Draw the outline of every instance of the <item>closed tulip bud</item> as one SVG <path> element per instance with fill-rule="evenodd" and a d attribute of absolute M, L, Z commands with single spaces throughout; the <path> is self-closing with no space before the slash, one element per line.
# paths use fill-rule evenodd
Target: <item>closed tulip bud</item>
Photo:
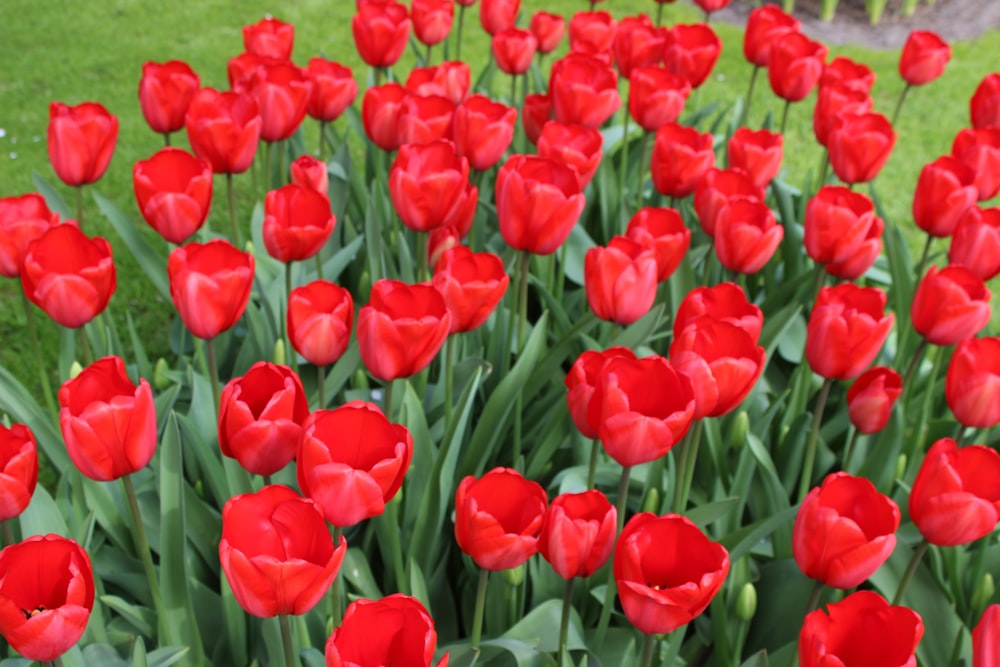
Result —
<path fill-rule="evenodd" d="M 258 104 L 251 95 L 232 92 L 219 92 L 211 88 L 203 88 L 195 96 L 191 103 L 185 121 L 189 143 L 194 154 L 210 163 L 214 173 L 238 174 L 246 171 L 253 161 L 261 134 L 262 121 Z"/>
<path fill-rule="evenodd" d="M 476 94 L 469 97 L 455 108 L 453 123 L 453 137 L 457 153 L 466 158 L 472 168 L 481 171 L 487 170 L 498 162 L 512 142 L 517 114 L 517 109 L 491 100 L 484 95 Z"/>
<path fill-rule="evenodd" d="M 294 26 L 279 19 L 268 16 L 251 25 L 244 26 L 242 30 L 244 47 L 247 51 L 265 57 L 286 60 L 290 60 L 294 42 Z"/>
<path fill-rule="evenodd" d="M 59 178 L 69 186 L 79 186 L 95 182 L 101 178 L 107 169 L 117 142 L 119 129 L 119 120 L 102 105 L 95 102 L 85 102 L 73 107 L 57 102 L 51 102 L 49 109 L 49 118 L 47 140 L 50 163 Z"/>
<path fill-rule="evenodd" d="M 515 76 L 527 72 L 531 65 L 537 49 L 537 40 L 530 31 L 514 27 L 498 32 L 493 35 L 491 42 L 491 50 L 498 67 L 504 73 Z"/>
<path fill-rule="evenodd" d="M 891 415 L 892 408 L 902 392 L 902 379 L 896 371 L 883 366 L 877 366 L 870 369 L 857 378 L 848 391 L 847 396 L 849 418 L 854 426 L 862 433 L 874 433 L 884 429 Z"/>
<path fill-rule="evenodd" d="M 594 129 L 576 125 L 566 125 L 557 121 L 548 121 L 537 141 L 538 156 L 549 158 L 572 168 L 578 177 L 581 191 L 586 189 L 595 174 L 603 156 L 602 150 L 603 140 L 601 133 Z"/>
<path fill-rule="evenodd" d="M 530 29 L 537 40 L 539 53 L 546 54 L 550 53 L 558 47 L 565 33 L 566 25 L 563 16 L 543 11 L 537 11 L 532 16 L 530 23 Z"/>
<path fill-rule="evenodd" d="M 831 167 L 839 178 L 846 183 L 852 184 L 868 182 L 874 179 L 887 161 L 895 144 L 897 136 L 888 120 L 880 114 L 873 113 L 863 114 L 843 114 L 836 117 L 833 121 L 829 132 L 827 145 Z"/>
<path fill-rule="evenodd" d="M 362 103 L 362 119 L 366 134 L 371 141 L 384 151 L 394 151 L 401 145 L 399 134 L 399 119 L 402 109 L 403 102 L 410 94 L 405 88 L 397 83 L 391 82 L 383 85 L 369 88 L 365 92 Z"/>
<path fill-rule="evenodd" d="M 656 132 L 662 127 L 678 119 L 691 92 L 691 86 L 686 80 L 662 66 L 654 65 L 635 68 L 631 73 L 630 88 L 628 101 L 630 115 L 646 132 Z"/>
<path fill-rule="evenodd" d="M 783 136 L 764 129 L 755 132 L 741 126 L 731 137 L 727 145 L 727 155 L 730 168 L 741 170 L 748 174 L 756 187 L 765 188 L 780 171 L 783 154 Z"/>
<path fill-rule="evenodd" d="M 743 199 L 764 202 L 764 191 L 754 183 L 750 176 L 744 171 L 730 168 L 722 169 L 710 167 L 695 184 L 693 203 L 702 230 L 709 236 L 714 238 L 720 213 L 732 201 Z"/>
<path fill-rule="evenodd" d="M 607 246 L 590 248 L 586 253 L 584 265 L 585 290 L 589 306 L 598 318 L 624 325 L 635 322 L 647 313 L 655 300 L 657 285 L 657 260 L 653 250 L 621 235 L 613 237 Z"/>
<path fill-rule="evenodd" d="M 732 271 L 745 274 L 753 274 L 760 270 L 771 258 L 783 238 L 784 227 L 778 225 L 771 209 L 763 202 L 746 199 L 735 199 L 721 210 L 716 220 L 715 239 L 715 250 L 720 263 L 726 268 Z"/>
<path fill-rule="evenodd" d="M 569 22 L 569 43 L 571 52 L 593 56 L 606 57 L 610 55 L 618 29 L 618 23 L 608 11 L 579 11 L 572 16 Z"/>
<path fill-rule="evenodd" d="M 689 247 L 691 233 L 684 223 L 679 213 L 675 209 L 646 207 L 637 211 L 630 221 L 626 233 L 627 238 L 654 252 L 657 268 L 657 282 L 663 282 L 670 277 L 683 259 Z"/>
<path fill-rule="evenodd" d="M 303 260 L 315 256 L 326 242 L 334 228 L 336 221 L 330 210 L 330 204 L 326 196 L 310 188 L 292 183 L 267 193 L 265 200 L 262 233 L 265 246 L 269 255 L 284 263 Z"/>
<path fill-rule="evenodd" d="M 623 18 L 619 25 L 613 44 L 614 59 L 620 74 L 626 79 L 630 79 L 632 74 L 636 69 L 657 65 L 662 56 L 664 41 L 663 33 L 655 27 L 647 15 L 641 14 Z M 635 93 L 630 89 L 630 95 Z"/>
<path fill-rule="evenodd" d="M 294 160 L 290 165 L 290 171 L 291 183 L 314 191 L 327 198 L 329 190 L 329 176 L 326 164 L 308 154 L 303 154 Z"/>
<path fill-rule="evenodd" d="M 1000 401 L 996 400 L 1000 393 L 1000 338 L 993 337 L 967 339 L 959 343 L 951 356 L 945 380 L 945 398 L 956 419 L 965 426 L 988 429 L 1000 422 Z"/>
<path fill-rule="evenodd" d="M 870 287 L 859 287 L 850 283 L 843 283 L 836 286 L 821 289 L 809 319 L 805 354 L 812 370 L 824 378 L 845 380 L 857 377 L 877 356 L 892 327 L 895 315 L 885 312 L 887 297 L 883 291 Z"/>
<path fill-rule="evenodd" d="M 358 7 L 357 12 L 352 19 L 351 28 L 357 50 L 363 61 L 371 67 L 390 67 L 397 62 L 407 45 L 411 23 L 406 6 L 392 0 L 383 2 L 365 2 Z"/>
<path fill-rule="evenodd" d="M 517 155 L 512 157 L 498 170 L 495 193 L 500 232 L 505 242 L 513 248 L 541 255 L 552 254 L 565 242 L 582 212 L 585 202 L 576 173 L 564 165 L 543 157 Z"/>
<path fill-rule="evenodd" d="M 418 67 L 411 70 L 406 81 L 406 88 L 415 95 L 426 96 L 434 95 L 447 98 L 456 105 L 461 104 L 467 97 L 471 83 L 471 72 L 468 64 L 460 61 L 445 61 L 436 66 L 424 67 Z"/>
<path fill-rule="evenodd" d="M 741 588 L 738 594 L 735 606 L 735 614 L 738 619 L 744 622 L 750 622 L 756 614 L 758 600 L 755 586 L 750 582 L 745 582 Z"/>
<path fill-rule="evenodd" d="M 924 166 L 920 174 L 914 194 L 912 212 L 916 225 L 933 237 L 948 237 L 953 234 L 960 220 L 967 211 L 976 204 L 978 193 L 975 183 L 975 172 L 953 156 L 943 156 Z"/>
<path fill-rule="evenodd" d="M 979 201 L 988 200 L 1000 193 L 1000 128 L 991 128 L 979 129 L 963 129 L 957 134 L 952 146 L 952 154 L 975 172 L 975 181 Z"/>
<path fill-rule="evenodd" d="M 171 370 L 169 364 L 164 357 L 159 357 L 154 367 L 153 386 L 159 391 L 163 391 L 169 387 L 173 382 L 167 374 Z"/>
<path fill-rule="evenodd" d="M 491 36 L 503 30 L 514 27 L 520 8 L 521 0 L 482 0 L 480 7 L 480 23 L 484 30 Z"/>
<path fill-rule="evenodd" d="M 731 424 L 729 436 L 729 441 L 730 447 L 737 450 L 741 448 L 745 445 L 749 431 L 750 422 L 749 421 L 749 415 L 746 410 L 740 410 L 735 416 Z"/>
<path fill-rule="evenodd" d="M 573 364 L 565 379 L 568 407 L 575 426 L 587 439 L 597 439 L 599 423 L 591 421 L 589 407 L 605 364 L 613 358 L 620 357 L 635 360 L 635 354 L 627 347 L 615 346 L 603 351 L 588 350 L 582 353 Z M 599 416 L 595 411 L 594 418 Z"/>
<path fill-rule="evenodd" d="M 988 324 L 991 314 L 990 302 L 991 294 L 981 279 L 964 267 L 952 264 L 938 271 L 936 265 L 930 268 L 917 286 L 911 309 L 911 318 L 914 328 L 930 343 L 937 345 L 954 345 L 975 335 Z"/>
<path fill-rule="evenodd" d="M 83 367 L 80 362 L 74 359 L 70 366 L 68 374 L 68 379 L 73 379 L 77 377 L 82 371 Z"/>
<path fill-rule="evenodd" d="M 414 0 L 411 4 L 411 18 L 415 35 L 421 43 L 430 46 L 438 44 L 446 39 L 452 26 L 454 11 L 454 3 L 450 0 Z"/>
<path fill-rule="evenodd" d="M 424 144 L 451 138 L 455 104 L 449 98 L 435 95 L 415 95 L 411 94 L 404 97 L 400 105 L 398 120 L 398 140 L 400 147 L 409 144 Z"/>
<path fill-rule="evenodd" d="M 1000 128 L 1000 73 L 989 73 L 980 83 L 970 100 L 970 118 L 972 127 L 976 129 L 987 128 Z"/>
<path fill-rule="evenodd" d="M 319 280 L 293 289 L 289 296 L 287 312 L 287 327 L 292 347 L 310 363 L 320 366 L 332 364 L 340 358 L 348 347 L 354 316 L 353 300 L 349 291 L 328 281 Z"/>
<path fill-rule="evenodd" d="M 137 161 L 133 169 L 133 182 L 135 195 L 139 209 L 145 221 L 167 241 L 174 244 L 184 243 L 201 228 L 208 216 L 213 190 L 213 173 L 211 165 L 207 160 L 195 157 L 182 149 L 166 147 L 147 160 Z"/>
<path fill-rule="evenodd" d="M 702 176 L 714 165 L 715 157 L 713 146 L 713 136 L 709 133 L 701 133 L 691 127 L 669 123 L 662 126 L 656 134 L 651 159 L 651 174 L 654 185 L 661 194 L 676 198 L 686 197 L 692 193 Z"/>
<path fill-rule="evenodd" d="M 876 80 L 876 76 L 872 69 L 865 64 L 857 62 L 844 56 L 839 56 L 828 62 L 824 68 L 819 84 L 821 88 L 840 86 L 864 94 L 869 94 Z"/>
<path fill-rule="evenodd" d="M 22 196 L 0 198 L 0 275 L 10 278 L 20 277 L 24 255 L 30 242 L 40 237 L 48 230 L 59 223 L 59 214 L 50 211 L 43 197 L 38 194 L 33 193 Z"/>
<path fill-rule="evenodd" d="M 184 127 L 187 110 L 200 87 L 200 78 L 186 62 L 176 60 L 163 63 L 147 62 L 143 64 L 138 93 L 141 110 L 144 118 L 153 131 L 162 134 L 176 132 Z"/>
<path fill-rule="evenodd" d="M 788 102 L 802 101 L 812 90 L 821 76 L 828 51 L 826 46 L 810 39 L 800 32 L 788 32 L 775 39 L 772 44 L 767 67 L 770 85 L 775 95 Z"/>
<path fill-rule="evenodd" d="M 503 577 L 508 586 L 516 587 L 523 583 L 525 576 L 525 566 L 523 563 L 515 567 L 507 569 L 503 571 Z"/>
<path fill-rule="evenodd" d="M 37 444 L 32 431 L 24 424 L 15 423 L 9 429 L 0 423 L 0 522 L 19 516 L 27 507 L 36 487 L 39 470 Z"/>
<path fill-rule="evenodd" d="M 356 99 L 358 88 L 351 69 L 338 63 L 315 57 L 309 61 L 304 73 L 311 84 L 311 90 L 307 110 L 309 116 L 320 121 L 331 122 L 337 119 Z"/>
<path fill-rule="evenodd" d="M 711 27 L 704 23 L 688 25 L 679 24 L 663 31 L 664 37 L 663 62 L 666 68 L 685 79 L 693 89 L 701 86 L 711 73 L 721 53 L 722 42 Z"/>
<path fill-rule="evenodd" d="M 348 604 L 341 626 L 333 628 L 325 647 L 325 658 L 327 667 L 351 667 L 355 665 L 400 665 L 416 667 L 431 667 L 437 643 L 437 636 L 433 620 L 420 602 L 415 598 L 397 593 L 376 601 L 360 598 Z M 448 653 L 433 666 L 446 667 L 448 663 Z"/>
<path fill-rule="evenodd" d="M 894 479 L 899 480 L 903 479 L 906 471 L 908 460 L 906 454 L 901 454 L 897 459 L 896 464 L 894 470 Z"/>
<path fill-rule="evenodd" d="M 549 90 L 552 101 L 555 119 L 567 124 L 577 124 L 597 129 L 611 118 L 621 105 L 621 99 L 618 92 L 617 76 L 613 68 L 607 63 L 596 57 L 577 53 L 572 53 L 553 64 Z"/>
<path fill-rule="evenodd" d="M 917 86 L 926 84 L 941 76 L 951 56 L 951 47 L 932 31 L 913 31 L 909 35 L 900 55 L 899 68 L 900 75 L 907 84 Z"/>
<path fill-rule="evenodd" d="M 255 262 L 252 254 L 239 251 L 227 241 L 217 240 L 204 244 L 192 243 L 176 248 L 169 256 L 167 270 L 170 287 L 171 297 L 186 328 L 199 338 L 210 339 L 234 326 L 243 314 L 249 301 L 253 280 Z"/>
<path fill-rule="evenodd" d="M 645 512 L 659 513 L 659 511 L 661 500 L 659 490 L 655 487 L 650 487 L 642 506 L 642 511 Z"/>
<path fill-rule="evenodd" d="M 604 494 L 596 489 L 580 493 L 558 495 L 545 512 L 539 539 L 539 551 L 545 559 L 562 578 L 588 577 L 600 569 L 611 555 L 617 531 L 616 511 Z"/>
<path fill-rule="evenodd" d="M 949 263 L 963 265 L 985 282 L 1000 274 L 1000 208 L 983 209 L 975 206 L 969 208 L 959 221 L 951 240 L 948 255 Z"/>
<path fill-rule="evenodd" d="M 987 572 L 982 577 L 974 589 L 970 602 L 971 609 L 975 611 L 984 610 L 995 593 L 995 588 L 994 579 L 991 573 Z"/>
<path fill-rule="evenodd" d="M 772 45 L 784 34 L 798 31 L 800 27 L 799 21 L 776 5 L 763 5 L 753 10 L 748 17 L 743 44 L 743 51 L 745 59 L 757 67 L 767 67 L 769 63 Z"/>
<path fill-rule="evenodd" d="M 452 317 L 450 333 L 470 331 L 481 326 L 495 309 L 507 289 L 509 278 L 499 257 L 491 253 L 473 253 L 468 247 L 459 245 L 444 251 L 435 267 L 432 284 L 441 294 Z"/>

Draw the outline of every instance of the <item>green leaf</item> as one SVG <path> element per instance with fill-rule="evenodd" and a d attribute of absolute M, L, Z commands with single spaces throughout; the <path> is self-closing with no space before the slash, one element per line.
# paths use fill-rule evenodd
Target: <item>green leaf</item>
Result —
<path fill-rule="evenodd" d="M 796 506 L 787 508 L 773 515 L 743 527 L 739 530 L 725 536 L 720 541 L 729 551 L 731 561 L 735 561 L 748 553 L 758 543 L 772 534 L 779 528 L 792 522 L 798 508 Z"/>
<path fill-rule="evenodd" d="M 64 518 L 64 512 L 54 501 L 46 489 L 42 485 L 38 485 L 27 508 L 18 517 L 20 525 L 22 538 L 37 535 L 44 535 L 53 533 L 65 536 L 71 535 Z"/>
<path fill-rule="evenodd" d="M 342 566 L 341 571 L 346 581 L 352 584 L 358 591 L 361 597 L 376 600 L 384 596 L 377 584 L 364 552 L 358 547 L 349 547 Z"/>
<path fill-rule="evenodd" d="M 141 636 L 136 638 L 133 648 L 131 658 L 131 663 L 132 667 L 148 667 L 148 657 L 145 648 L 144 642 Z"/>
<path fill-rule="evenodd" d="M 482 649 L 496 648 L 508 653 L 515 660 L 517 667 L 558 667 L 551 655 L 539 651 L 537 647 L 523 641 L 513 639 L 499 638 L 481 642 Z"/>
<path fill-rule="evenodd" d="M 88 667 L 126 667 L 130 664 L 122 659 L 115 650 L 114 648 L 106 644 L 91 644 L 82 649 L 82 654 L 83 660 Z"/>
<path fill-rule="evenodd" d="M 565 277 L 573 283 L 579 286 L 584 286 L 584 258 L 588 250 L 597 245 L 584 228 L 582 224 L 578 223 L 573 228 L 566 242 L 565 253 Z M 563 251 L 561 250 L 557 253 L 558 257 L 563 258 Z"/>
<path fill-rule="evenodd" d="M 559 650 L 559 639 L 562 608 L 562 600 L 551 599 L 542 603 L 523 616 L 520 621 L 503 634 L 503 638 L 520 640 L 535 647 L 541 651 L 554 652 Z M 567 643 L 569 650 L 585 650 L 586 646 L 582 633 L 580 619 L 575 609 L 571 609 L 571 622 L 568 630 Z"/>
<path fill-rule="evenodd" d="M 0 409 L 10 415 L 14 421 L 24 423 L 31 429 L 42 452 L 58 473 L 63 474 L 71 465 L 61 434 L 57 429 L 50 414 L 39 404 L 34 399 L 17 378 L 0 365 Z"/>
<path fill-rule="evenodd" d="M 131 219 L 110 200 L 103 197 L 98 192 L 93 192 L 93 197 L 104 216 L 115 229 L 161 296 L 169 303 L 171 298 L 165 260 L 162 252 L 155 251 L 142 236 Z"/>
<path fill-rule="evenodd" d="M 150 610 L 134 605 L 120 597 L 112 595 L 104 595 L 100 597 L 102 603 L 119 614 L 123 618 L 141 635 L 153 636 L 156 621 L 154 613 Z"/>
<path fill-rule="evenodd" d="M 32 176 L 34 185 L 37 192 L 43 196 L 49 209 L 54 212 L 58 213 L 63 220 L 76 218 L 76 214 L 70 207 L 57 189 L 36 171 L 32 171 Z"/>
<path fill-rule="evenodd" d="M 169 667 L 182 659 L 189 653 L 190 649 L 185 646 L 171 646 L 156 649 L 147 655 L 147 662 L 149 667 Z"/>
<path fill-rule="evenodd" d="M 693 508 L 685 514 L 687 517 L 698 526 L 703 527 L 713 523 L 726 515 L 739 505 L 740 498 L 736 497 L 731 497 L 699 505 Z"/>
<path fill-rule="evenodd" d="M 749 658 L 741 664 L 741 667 L 769 667 L 768 655 L 766 650 L 762 650 Z"/>

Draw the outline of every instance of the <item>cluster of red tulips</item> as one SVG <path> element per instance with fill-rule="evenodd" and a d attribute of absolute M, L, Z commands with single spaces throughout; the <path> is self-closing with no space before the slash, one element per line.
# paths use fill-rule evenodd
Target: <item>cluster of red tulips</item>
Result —
<path fill-rule="evenodd" d="M 165 595 L 166 535 L 149 546 L 134 478 L 169 464 L 157 445 L 205 420 L 176 421 L 181 391 L 193 415 L 205 414 L 199 378 L 213 387 L 204 443 L 218 442 L 219 458 L 201 450 L 174 467 L 186 502 L 204 501 L 203 522 L 217 526 L 208 571 L 222 610 L 229 595 L 251 617 L 275 619 L 287 666 L 322 634 L 327 666 L 468 664 L 512 646 L 482 638 L 519 623 L 545 589 L 536 552 L 565 583 L 558 633 L 531 664 L 574 665 L 573 651 L 606 660 L 608 632 L 631 633 L 616 611 L 646 637 L 625 663 L 740 666 L 753 649 L 795 655 L 803 666 L 914 666 L 927 612 L 905 596 L 916 571 L 930 568 L 957 607 L 954 657 L 971 631 L 974 667 L 1000 665 L 1000 607 L 993 602 L 991 537 L 1000 519 L 1000 455 L 991 445 L 963 443 L 1000 424 L 1000 337 L 979 335 L 991 320 L 989 281 L 1000 273 L 1000 210 L 979 205 L 1000 193 L 1000 74 L 987 75 L 971 100 L 972 127 L 958 132 L 951 153 L 926 164 L 916 185 L 911 213 L 928 240 L 915 269 L 899 246 L 883 259 L 884 222 L 875 201 L 855 187 L 875 180 L 897 142 L 893 123 L 872 108 L 873 72 L 803 35 L 795 18 L 768 4 L 751 12 L 742 48 L 755 78 L 729 133 L 697 128 L 685 104 L 712 73 L 723 46 L 707 19 L 729 1 L 695 0 L 706 21 L 670 27 L 643 14 L 617 20 L 594 3 L 568 20 L 540 10 L 519 28 L 520 0 L 479 0 L 479 19 L 491 42 L 491 68 L 511 77 L 505 102 L 473 87 L 470 66 L 458 59 L 432 64 L 434 47 L 459 50 L 466 0 L 358 0 L 351 32 L 375 83 L 360 92 L 351 69 L 322 58 L 293 64 L 294 27 L 271 17 L 243 29 L 245 52 L 228 61 L 229 91 L 215 91 L 181 60 L 144 65 L 138 93 L 140 112 L 167 146 L 132 167 L 137 211 L 171 250 L 158 270 L 197 357 L 143 378 L 109 344 L 95 361 L 88 341 L 114 328 L 102 318 L 116 289 L 110 242 L 84 232 L 82 188 L 105 174 L 117 141 L 119 120 L 98 103 L 51 104 L 47 146 L 55 174 L 77 190 L 77 220 L 61 220 L 39 193 L 0 199 L 0 274 L 21 280 L 30 335 L 37 342 L 31 303 L 64 328 L 80 330 L 82 362 L 54 393 L 42 368 L 34 426 L 0 427 L 0 511 L 6 547 L 0 554 L 0 634 L 20 656 L 42 662 L 59 658 L 83 636 L 95 604 L 119 583 L 69 536 L 16 534 L 11 521 L 28 508 L 39 477 L 36 432 L 54 417 L 74 475 L 67 482 L 81 498 L 96 483 L 120 480 L 135 545 L 107 538 L 142 564 L 149 591 L 146 636 L 162 647 L 186 645 L 192 664 L 204 664 L 220 640 L 171 622 L 178 597 Z M 788 108 L 815 93 L 814 134 L 828 156 L 820 184 L 806 183 L 798 202 L 781 175 Z M 784 555 L 815 583 L 806 607 L 793 595 L 765 622 L 802 629 L 789 642 L 750 641 L 762 572 Z M 907 92 L 941 77 L 952 52 L 935 34 L 915 31 L 902 51 L 899 68 Z M 759 68 L 785 107 L 778 130 L 745 125 Z M 251 170 L 262 173 L 267 192 L 249 230 L 235 204 L 233 176 Z M 432 584 L 476 572 L 444 539 L 450 519 L 458 549 L 479 569 L 472 614 Z M 215 176 L 226 174 L 229 236 L 207 229 Z M 293 152 L 306 115 L 319 122 L 319 158 Z M 900 578 L 874 577 L 910 537 L 913 557 Z M 412 38 L 427 48 L 402 84 L 392 71 Z M 359 584 L 359 562 L 380 567 L 395 594 Z M 338 157 L 366 152 L 367 175 L 345 175 Z M 950 238 L 947 267 L 928 266 L 934 238 Z M 364 133 L 341 137 L 332 124 L 353 113 Z M 357 236 L 368 250 L 355 260 L 343 247 Z M 487 613 L 487 591 L 513 609 Z M 222 640 L 215 657 L 247 656 Z M 957 425 L 932 410 L 941 394 Z M 915 530 L 902 537 L 902 497 Z M 568 31 L 569 52 L 546 66 Z M 948 554 L 974 542 L 974 558 Z M 315 385 L 299 377 L 305 366 L 315 366 Z M 183 130 L 191 151 L 170 144 Z M 260 268 L 285 282 L 270 289 Z M 159 505 L 170 493 L 160 471 Z M 840 401 L 844 418 L 823 419 Z M 617 487 L 614 506 L 599 486 Z M 435 559 L 451 570 L 433 579 Z M 920 560 L 934 546 L 935 564 Z"/>

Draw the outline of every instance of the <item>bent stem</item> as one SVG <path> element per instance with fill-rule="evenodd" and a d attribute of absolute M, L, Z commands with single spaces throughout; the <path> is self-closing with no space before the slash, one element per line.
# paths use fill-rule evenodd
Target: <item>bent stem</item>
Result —
<path fill-rule="evenodd" d="M 608 629 L 616 591 L 613 567 L 609 567 L 603 604 L 596 632 L 596 645 L 599 651 L 602 646 Z M 616 535 L 620 535 L 623 527 L 627 505 L 628 490 L 631 471 L 631 466 L 624 466 L 620 480 L 616 499 L 617 521 L 617 530 Z"/>
<path fill-rule="evenodd" d="M 825 587 L 822 581 L 816 579 L 807 602 L 805 614 L 808 614 L 813 611 L 818 607 L 822 593 Z"/>
<path fill-rule="evenodd" d="M 485 602 L 488 582 L 489 570 L 481 569 L 477 590 L 472 631 L 470 642 L 471 648 L 478 651 L 482 633 L 482 628 L 485 610 Z"/>
<path fill-rule="evenodd" d="M 42 390 L 44 394 L 46 405 L 54 420 L 58 423 L 58 412 L 41 349 L 34 313 L 25 292 L 21 289 L 19 290 L 28 328 L 28 336 L 31 342 L 33 355 L 37 362 L 37 367 Z"/>
<path fill-rule="evenodd" d="M 567 664 L 569 658 L 567 643 L 569 622 L 572 605 L 572 595 L 575 578 L 571 577 L 566 582 L 564 591 L 562 611 L 560 625 L 559 646 L 560 664 Z"/>
<path fill-rule="evenodd" d="M 899 586 L 892 602 L 894 606 L 900 604 L 904 594 L 922 558 L 931 544 L 924 538 L 914 551 L 905 571 L 900 579 Z"/>
<path fill-rule="evenodd" d="M 278 618 L 284 651 L 284 655 L 286 667 L 295 667 L 296 663 L 295 656 L 294 647 L 292 639 L 289 618 L 287 614 L 281 614 Z"/>
<path fill-rule="evenodd" d="M 809 492 L 817 450 L 820 426 L 828 397 L 833 384 L 833 379 L 826 379 L 820 392 L 814 412 L 813 419 L 807 442 L 805 459 L 800 480 L 798 495 L 798 502 L 801 503 Z"/>
<path fill-rule="evenodd" d="M 912 86 L 908 83 L 904 88 L 899 97 L 893 113 L 891 124 L 895 126 L 907 95 L 911 87 Z"/>
<path fill-rule="evenodd" d="M 237 248 L 242 248 L 242 243 L 241 236 L 237 220 L 233 182 L 233 173 L 226 173 L 226 179 L 227 195 L 231 232 L 233 235 L 233 242 Z"/>
<path fill-rule="evenodd" d="M 161 624 L 160 629 L 165 636 L 160 638 L 160 644 L 171 645 L 175 642 L 170 636 L 170 626 L 165 622 L 166 618 L 151 553 L 146 535 L 136 494 L 130 475 L 123 475 L 121 479 L 127 500 L 134 528 L 134 538 L 136 551 L 142 562 L 152 598 L 155 612 Z"/>
<path fill-rule="evenodd" d="M 924 270 L 929 254 L 931 245 L 933 241 L 934 237 L 928 234 L 924 246 L 921 257 L 916 270 L 915 274 L 918 279 L 923 275 Z"/>

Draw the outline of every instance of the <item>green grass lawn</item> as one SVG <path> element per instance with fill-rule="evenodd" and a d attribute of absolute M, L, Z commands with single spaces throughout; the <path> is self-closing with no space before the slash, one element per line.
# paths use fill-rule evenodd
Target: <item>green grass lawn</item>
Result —
<path fill-rule="evenodd" d="M 201 76 L 203 85 L 226 87 L 226 60 L 242 51 L 241 27 L 257 20 L 276 6 L 256 0 L 241 2 L 162 3 L 145 0 L 64 3 L 53 0 L 4 0 L 5 20 L 0 21 L 0 129 L 0 196 L 11 196 L 33 191 L 33 170 L 52 182 L 70 202 L 74 195 L 58 181 L 48 162 L 45 139 L 50 100 L 73 104 L 88 100 L 100 101 L 121 120 L 120 140 L 106 176 L 91 188 L 107 196 L 136 220 L 151 243 L 164 246 L 139 218 L 132 193 L 131 170 L 135 161 L 150 156 L 163 142 L 147 128 L 138 108 L 137 87 L 143 61 L 186 60 Z M 900 137 L 892 158 L 878 180 L 878 189 L 893 222 L 912 228 L 908 209 L 921 165 L 948 151 L 955 132 L 968 124 L 967 100 L 980 80 L 995 64 L 990 55 L 1000 51 L 1000 32 L 993 32 L 978 40 L 954 45 L 954 57 L 943 78 L 911 93 L 897 129 Z M 84 228 L 88 234 L 106 235 L 115 247 L 119 284 L 110 309 L 121 322 L 129 309 L 152 356 L 170 355 L 165 323 L 172 314 L 172 306 L 159 300 L 133 258 L 87 196 Z M 277 16 L 296 25 L 294 60 L 303 65 L 316 54 L 350 65 L 361 83 L 369 73 L 356 54 L 349 26 L 355 3 L 348 1 L 301 0 L 283 5 Z M 704 105 L 715 99 L 727 105 L 744 95 L 751 70 L 742 57 L 742 31 L 736 26 L 716 25 L 725 47 L 717 69 L 695 99 Z M 34 377 L 17 286 L 9 281 L 0 287 L 0 333 L 5 341 L 0 360 L 21 378 Z M 812 97 L 792 108 L 785 145 L 787 181 L 796 185 L 819 166 L 820 152 L 811 135 Z M 877 110 L 889 114 L 903 85 L 896 72 L 898 51 L 873 51 L 855 47 L 831 47 L 831 57 L 840 53 L 869 64 L 879 74 L 874 93 Z M 463 52 L 475 75 L 485 66 L 489 45 L 478 25 L 478 7 L 469 8 Z M 541 8 L 568 15 L 587 6 L 579 0 L 524 0 L 522 26 L 533 11 Z M 780 106 L 761 77 L 753 103 L 751 124 L 759 127 L 768 111 L 779 114 Z M 656 9 L 652 0 L 619 0 L 603 4 L 618 16 Z M 667 5 L 665 14 L 672 23 L 697 21 L 700 14 L 688 5 Z M 58 328 L 43 320 L 42 335 L 46 356 L 55 361 Z M 236 178 L 241 208 L 247 215 L 253 204 L 247 175 Z M 215 228 L 223 228 L 225 206 L 216 206 L 210 219 Z M 307 119 L 305 128 L 307 145 L 316 146 L 315 125 Z M 415 60 L 410 50 L 396 69 L 406 72 Z M 497 95 L 507 83 L 496 77 Z"/>

